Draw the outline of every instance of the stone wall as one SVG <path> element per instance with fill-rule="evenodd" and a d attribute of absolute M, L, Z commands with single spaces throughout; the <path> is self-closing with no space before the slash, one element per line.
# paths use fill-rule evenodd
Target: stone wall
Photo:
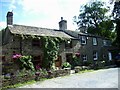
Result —
<path fill-rule="evenodd" d="M 98 43 L 95 47 L 93 44 L 93 39 L 92 41 L 93 37 L 87 37 L 87 44 L 83 45 L 82 46 L 80 49 L 80 53 L 84 55 L 85 53 L 87 56 L 88 60 L 93 61 L 93 51 L 99 52 L 98 53 L 98 60 L 102 59 L 101 58 L 101 49 L 102 43 L 100 42 L 102 42 L 101 38 L 97 38 L 97 43 Z"/>
<path fill-rule="evenodd" d="M 39 47 L 35 46 L 37 47 L 33 46 L 32 45 L 32 39 L 30 38 L 26 39 L 25 38 L 22 42 L 22 51 L 23 55 L 30 55 L 34 56 L 35 55 L 36 56 L 41 54 L 42 52 L 43 54 L 42 47 Z"/>
<path fill-rule="evenodd" d="M 38 47 L 33 47 L 32 44 L 32 39 L 22 39 L 22 42 L 19 37 L 14 37 L 13 39 L 12 37 L 10 41 L 12 41 L 7 44 L 2 46 L 2 54 L 5 55 L 6 59 L 7 60 L 11 60 L 13 53 L 14 50 L 15 52 L 16 53 L 20 53 L 18 54 L 22 53 L 24 55 L 37 55 L 41 53 L 43 53 L 42 50 L 42 48 Z"/>
<path fill-rule="evenodd" d="M 3 56 L 4 54 L 7 61 L 12 61 L 13 50 L 15 53 L 20 53 L 18 54 L 22 53 L 20 54 L 24 55 L 39 56 L 39 55 L 42 56 L 43 59 L 44 53 L 42 50 L 42 47 L 40 47 L 32 46 L 32 38 L 22 39 L 21 41 L 21 38 L 17 36 L 13 36 L 13 38 L 11 38 L 10 42 L 11 40 L 11 42 L 3 46 L 2 52 L 3 50 Z M 78 40 L 72 40 L 72 45 L 73 47 L 69 49 L 66 49 L 65 46 L 65 42 L 61 43 L 60 48 L 60 52 L 59 52 L 62 58 L 62 62 L 65 62 L 66 60 L 66 53 L 73 53 L 73 54 L 77 52 L 78 52 L 79 49 L 81 45 L 80 44 Z"/>
<path fill-rule="evenodd" d="M 61 43 L 60 48 L 60 54 L 62 57 L 62 62 L 65 62 L 66 60 L 66 54 L 69 53 L 73 54 L 73 55 L 77 52 L 79 52 L 81 46 L 79 40 L 73 39 L 72 40 L 72 48 L 65 48 L 65 42 Z"/>
<path fill-rule="evenodd" d="M 80 52 L 80 54 L 81 55 L 86 54 L 87 56 L 88 61 L 93 62 L 93 51 L 97 51 L 98 53 L 98 60 L 102 60 L 103 58 L 103 53 L 107 54 L 106 55 L 105 59 L 108 60 L 108 49 L 110 48 L 106 48 L 102 49 L 103 47 L 103 43 L 102 38 L 97 37 L 97 39 L 98 45 L 94 46 L 93 43 L 93 37 L 89 37 L 91 36 L 87 37 L 87 44 L 83 45 L 81 44 L 80 40 L 76 39 L 72 39 L 72 48 L 65 48 L 65 42 L 62 42 L 60 46 L 60 49 L 59 54 L 60 54 L 62 58 L 62 62 L 65 62 L 66 60 L 66 55 L 67 53 L 71 53 L 73 55 L 78 52 Z M 17 53 L 21 53 L 21 51 L 23 55 L 31 55 L 33 56 L 42 55 L 42 58 L 44 54 L 43 54 L 44 52 L 42 51 L 42 47 L 36 47 L 32 46 L 32 38 L 24 39 L 22 39 L 22 42 L 19 37 L 15 36 L 11 36 L 10 40 L 9 38 L 9 43 L 3 46 L 2 49 L 2 54 L 5 55 L 6 59 L 6 60 L 10 61 L 14 50 Z M 82 62 L 82 57 L 80 56 L 80 62 L 81 60 Z"/>
<path fill-rule="evenodd" d="M 103 50 L 103 39 L 99 37 L 95 37 L 97 38 L 97 45 L 93 45 L 93 37 L 87 37 L 87 44 L 81 46 L 80 51 L 81 54 L 86 54 L 88 59 L 90 62 L 94 62 L 93 57 L 93 51 L 99 52 L 98 53 L 98 60 L 97 61 L 103 60 L 103 52 L 106 53 L 106 58 L 108 61 L 108 55 L 107 57 L 108 51 L 110 47 L 108 48 L 104 48 Z"/>
<path fill-rule="evenodd" d="M 27 74 L 19 75 L 15 75 L 4 78 L 3 76 L 2 81 L 2 87 L 3 87 L 16 84 L 19 83 L 23 83 L 31 80 L 35 80 L 39 81 L 43 78 L 51 78 L 63 76 L 71 74 L 70 73 L 70 69 L 60 69 L 62 70 L 57 70 L 49 72 L 45 74 L 43 74 L 40 72 L 38 73 L 41 73 L 37 76 L 34 74 L 30 75 L 26 73 Z"/>

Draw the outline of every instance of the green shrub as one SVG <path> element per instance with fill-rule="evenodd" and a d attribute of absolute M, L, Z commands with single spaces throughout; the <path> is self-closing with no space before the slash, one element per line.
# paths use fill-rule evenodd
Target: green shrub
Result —
<path fill-rule="evenodd" d="M 46 69 L 41 69 L 36 72 L 40 72 L 40 74 L 43 78 L 44 77 L 48 75 L 48 73 Z"/>
<path fill-rule="evenodd" d="M 16 76 L 24 76 L 25 75 L 32 76 L 36 73 L 35 72 L 31 70 L 26 70 L 25 68 L 21 70 L 17 72 L 16 71 Z"/>
<path fill-rule="evenodd" d="M 30 56 L 22 56 L 21 58 L 20 56 L 20 60 L 22 67 L 22 68 L 29 69 L 34 71 L 35 69 L 33 64 L 31 60 L 32 60 L 32 57 Z"/>
<path fill-rule="evenodd" d="M 72 69 L 73 68 L 76 66 L 80 66 L 81 62 L 80 63 L 80 58 L 74 55 L 73 58 L 71 65 Z"/>
<path fill-rule="evenodd" d="M 105 61 L 103 60 L 104 61 L 99 61 L 98 64 L 98 68 L 104 68 L 105 66 Z"/>
<path fill-rule="evenodd" d="M 84 63 L 83 61 L 83 66 L 90 66 L 92 63 L 89 61 L 85 61 Z"/>
<path fill-rule="evenodd" d="M 69 62 L 64 62 L 62 66 L 64 68 L 71 68 L 71 66 Z"/>

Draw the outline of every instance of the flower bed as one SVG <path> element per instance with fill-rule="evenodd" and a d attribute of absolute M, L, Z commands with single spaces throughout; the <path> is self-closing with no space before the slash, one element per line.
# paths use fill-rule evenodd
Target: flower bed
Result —
<path fill-rule="evenodd" d="M 2 81 L 2 87 L 3 87 L 16 84 L 19 83 L 28 82 L 26 81 L 34 80 L 35 76 L 25 75 L 21 76 L 14 76 L 14 78 L 10 78 L 4 79 Z"/>
<path fill-rule="evenodd" d="M 10 85 L 14 85 L 14 84 L 26 82 L 31 80 L 35 80 L 36 74 L 35 76 L 35 72 L 34 74 L 30 74 L 30 72 L 26 72 L 28 73 L 24 72 L 24 74 L 22 70 L 20 74 L 19 72 L 19 75 L 13 75 L 11 78 L 11 76 L 7 78 L 3 78 L 2 81 L 2 87 L 9 86 Z M 45 73 L 39 72 L 40 73 L 37 79 L 37 81 L 39 81 L 43 78 L 51 78 L 63 76 L 71 74 L 70 73 L 70 69 L 63 69 L 59 70 L 55 70 L 50 72 L 50 75 L 49 72 Z"/>
<path fill-rule="evenodd" d="M 70 74 L 70 70 L 72 69 L 69 68 L 67 69 L 63 69 L 51 71 L 51 73 L 50 78 L 54 77 L 58 77 L 68 75 Z"/>

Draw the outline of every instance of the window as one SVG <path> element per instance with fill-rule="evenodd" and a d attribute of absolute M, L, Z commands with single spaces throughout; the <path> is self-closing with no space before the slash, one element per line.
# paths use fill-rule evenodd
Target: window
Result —
<path fill-rule="evenodd" d="M 65 48 L 72 48 L 72 41 L 71 40 L 67 40 L 65 43 Z"/>
<path fill-rule="evenodd" d="M 40 40 L 38 39 L 33 39 L 32 42 L 32 46 L 40 46 Z"/>
<path fill-rule="evenodd" d="M 5 56 L 2 56 L 2 62 L 5 62 L 6 60 Z M 1 57 L 0 56 L 0 58 L 1 58 Z"/>
<path fill-rule="evenodd" d="M 97 38 L 93 38 L 93 45 L 97 45 Z"/>
<path fill-rule="evenodd" d="M 103 45 L 106 46 L 111 46 L 111 41 L 109 40 L 103 40 Z"/>
<path fill-rule="evenodd" d="M 106 58 L 106 56 L 107 55 L 103 54 L 103 58 Z"/>
<path fill-rule="evenodd" d="M 108 55 L 110 62 L 112 59 L 112 53 L 110 52 L 109 51 Z"/>
<path fill-rule="evenodd" d="M 87 55 L 82 55 L 82 59 L 83 61 L 87 61 Z"/>
<path fill-rule="evenodd" d="M 98 54 L 95 50 L 93 53 L 93 60 L 97 60 L 98 58 Z"/>
<path fill-rule="evenodd" d="M 39 56 L 33 56 L 33 60 L 35 61 L 39 61 L 40 63 L 41 59 L 41 55 L 37 55 Z"/>
<path fill-rule="evenodd" d="M 42 65 L 42 55 L 37 55 L 39 56 L 33 56 L 32 62 L 33 62 L 35 69 L 37 69 L 41 67 Z M 39 66 L 38 67 L 38 65 L 39 65 Z"/>
<path fill-rule="evenodd" d="M 86 44 L 86 36 L 82 36 L 81 39 L 81 44 Z"/>
<path fill-rule="evenodd" d="M 106 46 L 107 46 L 107 41 L 105 40 L 103 40 L 103 45 Z"/>

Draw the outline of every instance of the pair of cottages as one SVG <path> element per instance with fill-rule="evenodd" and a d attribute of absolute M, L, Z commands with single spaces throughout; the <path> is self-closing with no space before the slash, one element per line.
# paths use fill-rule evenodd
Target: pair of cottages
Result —
<path fill-rule="evenodd" d="M 90 62 L 92 63 L 97 62 L 105 59 L 107 64 L 112 61 L 112 50 L 111 41 L 102 37 L 94 35 L 89 34 L 87 33 L 83 33 L 75 31 L 67 30 L 67 21 L 62 19 L 61 17 L 61 21 L 59 23 L 59 30 L 53 29 L 43 28 L 30 26 L 20 25 L 13 24 L 13 14 L 12 12 L 8 12 L 7 15 L 7 26 L 3 32 L 2 45 L 2 55 L 4 56 L 3 60 L 11 61 L 13 53 L 18 53 L 24 55 L 30 55 L 33 57 L 33 61 L 34 65 L 37 63 L 43 64 L 42 63 L 44 57 L 44 53 L 42 49 L 42 45 L 43 45 L 42 41 L 40 37 L 49 36 L 54 38 L 55 37 L 63 38 L 66 39 L 65 41 L 61 42 L 60 47 L 58 58 L 57 62 L 61 63 L 57 66 L 61 66 L 65 61 L 70 62 L 72 61 L 72 57 L 77 54 L 79 55 L 80 65 L 83 65 L 85 61 L 86 62 Z M 28 38 L 21 38 L 18 36 L 28 36 Z M 29 36 L 39 37 L 37 39 L 35 38 L 30 38 Z"/>

